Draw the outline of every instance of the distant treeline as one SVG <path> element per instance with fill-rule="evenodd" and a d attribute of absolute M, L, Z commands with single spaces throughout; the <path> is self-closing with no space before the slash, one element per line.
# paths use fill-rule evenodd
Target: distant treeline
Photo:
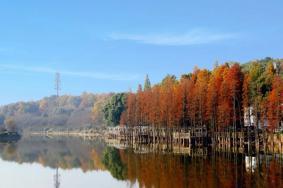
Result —
<path fill-rule="evenodd" d="M 17 125 L 16 126 L 21 129 L 41 129 L 46 127 L 51 128 L 60 128 L 64 129 L 69 128 L 78 128 L 88 126 L 100 126 L 104 123 L 103 116 L 101 111 L 104 104 L 113 94 L 98 94 L 84 93 L 80 96 L 73 96 L 65 95 L 58 97 L 56 96 L 46 97 L 38 101 L 26 102 L 19 102 L 3 106 L 0 107 L 0 127 L 9 124 Z M 92 111 L 97 115 L 93 119 Z"/>
<path fill-rule="evenodd" d="M 173 75 L 167 75 L 162 82 L 151 87 L 148 77 L 147 77 L 143 88 L 140 84 L 136 93 L 130 92 L 124 94 L 126 98 L 123 109 L 125 109 L 119 119 L 121 125 L 134 126 L 142 125 L 172 127 L 172 126 L 189 127 L 206 126 L 212 130 L 223 130 L 240 128 L 249 125 L 260 126 L 264 125 L 273 130 L 281 125 L 283 120 L 283 59 L 278 59 L 266 58 L 262 60 L 257 60 L 244 64 L 240 64 L 236 62 L 230 62 L 220 65 L 216 64 L 213 70 L 195 68 L 193 73 L 184 74 L 178 79 Z M 114 107 L 112 111 L 116 111 Z"/>

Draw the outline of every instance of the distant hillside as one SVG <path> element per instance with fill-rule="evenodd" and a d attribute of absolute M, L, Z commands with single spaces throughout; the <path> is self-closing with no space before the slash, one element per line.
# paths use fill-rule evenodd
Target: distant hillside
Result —
<path fill-rule="evenodd" d="M 84 93 L 80 96 L 72 96 L 66 95 L 58 97 L 54 96 L 44 98 L 38 101 L 26 102 L 19 102 L 3 106 L 0 107 L 0 125 L 4 126 L 6 119 L 12 120 L 18 128 L 23 129 L 41 129 L 46 127 L 53 128 L 79 128 L 89 126 L 101 126 L 103 123 L 103 117 L 98 117 L 92 118 L 92 113 L 93 109 L 99 111 L 98 107 L 102 105 L 114 94 L 98 94 Z"/>

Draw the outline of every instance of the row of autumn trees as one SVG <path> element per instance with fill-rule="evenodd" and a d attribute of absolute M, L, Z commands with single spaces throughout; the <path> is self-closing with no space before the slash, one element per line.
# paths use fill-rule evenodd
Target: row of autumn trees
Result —
<path fill-rule="evenodd" d="M 195 68 L 193 73 L 182 75 L 179 81 L 175 76 L 167 75 L 162 82 L 151 87 L 147 76 L 143 89 L 140 84 L 136 93 L 128 92 L 125 104 L 125 110 L 122 114 L 120 120 L 121 125 L 133 126 L 146 125 L 144 126 L 169 127 L 190 127 L 206 126 L 212 130 L 223 130 L 228 128 L 238 129 L 244 126 L 245 119 L 244 116 L 253 117 L 256 126 L 267 125 L 271 130 L 279 127 L 283 120 L 283 78 L 282 73 L 283 61 L 267 58 L 264 60 L 258 61 L 243 65 L 236 63 L 228 63 L 221 65 L 216 65 L 212 71 Z"/>

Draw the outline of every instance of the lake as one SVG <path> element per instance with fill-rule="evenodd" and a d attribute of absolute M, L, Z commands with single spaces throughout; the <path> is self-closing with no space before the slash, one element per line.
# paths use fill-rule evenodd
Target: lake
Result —
<path fill-rule="evenodd" d="M 34 188 L 50 188 L 55 187 L 66 188 L 89 187 L 115 188 L 120 187 L 210 187 L 283 187 L 283 160 L 281 155 L 275 155 L 251 154 L 250 155 L 216 151 L 209 148 L 201 148 L 185 154 L 162 151 L 157 152 L 127 148 L 128 149 L 119 149 L 109 146 L 102 140 L 84 140 L 79 138 L 47 137 L 25 137 L 16 143 L 0 143 L 0 177 L 1 175 L 0 187 L 19 188 L 25 187 Z"/>

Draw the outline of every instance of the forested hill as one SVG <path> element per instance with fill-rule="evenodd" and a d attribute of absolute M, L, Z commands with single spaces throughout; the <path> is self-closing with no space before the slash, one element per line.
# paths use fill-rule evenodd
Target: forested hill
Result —
<path fill-rule="evenodd" d="M 103 123 L 103 117 L 96 117 L 94 121 L 92 118 L 92 113 L 93 109 L 104 104 L 113 94 L 98 94 L 84 93 L 80 96 L 72 96 L 66 95 L 58 97 L 54 96 L 44 98 L 38 101 L 26 102 L 19 102 L 3 106 L 0 107 L 0 126 L 4 127 L 8 120 L 14 124 L 21 129 L 41 129 L 45 127 L 52 128 L 79 128 L 89 126 L 101 126 Z"/>

